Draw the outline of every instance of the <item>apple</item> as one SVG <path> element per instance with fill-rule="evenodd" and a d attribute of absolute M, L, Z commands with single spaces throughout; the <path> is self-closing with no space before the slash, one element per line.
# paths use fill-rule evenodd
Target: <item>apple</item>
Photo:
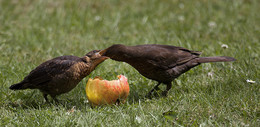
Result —
<path fill-rule="evenodd" d="M 103 80 L 103 79 L 99 77 L 95 77 L 94 79 L 89 79 L 86 85 L 86 94 L 89 101 L 92 105 L 93 106 L 107 105 L 111 104 L 124 103 L 127 98 L 127 97 L 129 94 L 130 88 L 129 90 L 129 85 L 125 76 L 121 75 L 117 76 L 120 79 L 116 80 L 109 81 L 107 80 Z"/>

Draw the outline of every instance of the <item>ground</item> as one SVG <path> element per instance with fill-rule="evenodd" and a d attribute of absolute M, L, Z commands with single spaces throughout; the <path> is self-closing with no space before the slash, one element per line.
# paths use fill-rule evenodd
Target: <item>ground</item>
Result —
<path fill-rule="evenodd" d="M 0 126 L 120 126 L 243 126 L 260 126 L 260 106 L 259 98 L 260 52 L 260 0 L 199 0 L 195 1 L 169 0 L 137 0 L 127 1 L 113 0 L 89 1 L 76 0 L 72 1 L 62 0 L 57 1 L 47 0 L 0 0 L 0 94 Z M 35 67 L 46 60 L 63 55 L 71 55 L 82 56 L 94 49 L 103 49 L 117 43 L 129 45 L 146 44 L 163 44 L 179 46 L 203 52 L 202 56 L 231 56 L 236 58 L 237 62 L 227 63 L 209 63 L 200 65 L 179 77 L 170 91 L 168 97 L 154 98 L 150 100 L 145 98 L 146 93 L 154 87 L 157 83 L 140 75 L 137 71 L 127 64 L 108 60 L 101 64 L 74 89 L 70 92 L 59 96 L 60 104 L 46 104 L 40 92 L 36 90 L 12 91 L 8 89 L 9 86 L 20 81 Z M 92 108 L 86 99 L 85 86 L 88 79 L 99 76 L 109 80 L 115 79 L 120 73 L 128 77 L 130 88 L 130 94 L 126 103 L 118 106 L 108 106 Z M 248 83 L 247 79 L 255 81 L 255 83 Z"/>

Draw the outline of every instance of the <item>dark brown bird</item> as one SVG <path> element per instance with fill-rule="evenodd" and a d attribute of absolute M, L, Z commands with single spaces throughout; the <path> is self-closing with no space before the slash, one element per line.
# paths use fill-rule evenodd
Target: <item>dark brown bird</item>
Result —
<path fill-rule="evenodd" d="M 100 52 L 96 50 L 93 50 L 82 57 L 72 56 L 61 56 L 47 61 L 43 63 L 30 72 L 29 75 L 24 78 L 24 80 L 19 83 L 10 86 L 10 89 L 14 90 L 33 89 L 39 89 L 42 93 L 47 103 L 48 101 L 47 95 L 50 95 L 55 101 L 59 101 L 55 98 L 58 95 L 69 92 L 70 91 L 85 77 L 91 73 L 95 68 L 97 66 L 109 57 L 103 56 L 101 56 Z"/>
<path fill-rule="evenodd" d="M 173 80 L 178 77 L 192 68 L 197 66 L 202 63 L 215 62 L 224 62 L 235 61 L 235 59 L 231 57 L 222 56 L 212 57 L 198 57 L 202 53 L 197 51 L 193 51 L 180 47 L 171 46 L 167 45 L 158 45 L 154 44 L 148 45 L 126 46 L 121 44 L 117 44 L 101 51 L 103 55 L 109 57 L 113 60 L 125 62 L 129 64 L 135 68 L 139 73 L 148 78 L 156 81 L 159 83 L 148 93 L 147 97 L 151 97 L 152 92 L 155 90 L 159 90 L 158 86 L 162 83 L 167 84 L 166 90 L 162 93 L 165 97 L 170 89 L 171 89 Z"/>

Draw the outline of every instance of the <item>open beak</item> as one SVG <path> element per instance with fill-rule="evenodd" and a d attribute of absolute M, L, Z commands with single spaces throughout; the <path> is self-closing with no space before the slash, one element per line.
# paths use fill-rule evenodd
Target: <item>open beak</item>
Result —
<path fill-rule="evenodd" d="M 111 57 L 103 56 L 102 55 L 106 52 L 106 48 L 105 50 L 102 50 L 97 53 L 100 55 L 100 58 L 99 59 L 103 61 L 110 58 Z"/>
<path fill-rule="evenodd" d="M 93 61 L 94 66 L 95 65 L 96 66 L 101 63 L 107 59 L 108 59 L 110 58 L 105 56 L 101 56 L 97 58 Z"/>
<path fill-rule="evenodd" d="M 105 56 L 101 56 L 100 60 L 101 59 L 103 61 L 110 58 L 110 57 Z"/>

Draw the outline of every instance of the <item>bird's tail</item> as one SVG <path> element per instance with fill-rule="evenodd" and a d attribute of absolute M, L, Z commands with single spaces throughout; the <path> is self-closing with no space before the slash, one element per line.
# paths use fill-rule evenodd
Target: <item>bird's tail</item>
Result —
<path fill-rule="evenodd" d="M 26 83 L 22 81 L 22 82 L 15 84 L 10 86 L 9 89 L 14 90 L 18 90 L 27 89 L 27 84 L 29 83 Z"/>
<path fill-rule="evenodd" d="M 201 57 L 197 58 L 197 62 L 200 63 L 217 62 L 227 62 L 236 61 L 236 59 L 232 57 L 222 56 L 218 56 L 216 57 Z"/>

